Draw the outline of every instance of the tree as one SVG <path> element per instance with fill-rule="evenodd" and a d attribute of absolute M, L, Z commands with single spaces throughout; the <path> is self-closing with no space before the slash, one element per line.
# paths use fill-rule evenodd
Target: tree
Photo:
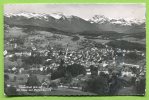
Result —
<path fill-rule="evenodd" d="M 65 69 L 64 62 L 65 64 L 64 60 L 61 59 L 60 66 L 58 66 L 57 70 L 51 74 L 51 79 L 53 80 L 58 78 L 65 77 L 66 71 L 66 67 Z"/>
<path fill-rule="evenodd" d="M 98 74 L 98 68 L 92 65 L 90 66 L 91 76 L 97 76 Z"/>
<path fill-rule="evenodd" d="M 22 67 L 23 64 L 22 59 L 17 59 L 17 61 L 16 61 L 18 65 L 18 67 Z"/>
<path fill-rule="evenodd" d="M 32 56 L 22 58 L 23 62 L 29 65 L 38 64 L 42 64 L 43 62 L 43 60 L 41 56 L 36 52 L 33 53 L 35 54 L 30 55 Z"/>
<path fill-rule="evenodd" d="M 71 82 L 72 81 L 72 77 L 71 73 L 66 72 L 65 77 L 64 76 L 61 80 L 62 83 L 66 84 Z"/>
<path fill-rule="evenodd" d="M 144 95 L 145 93 L 145 88 L 146 84 L 145 86 L 146 82 L 146 79 L 143 77 L 139 77 L 139 80 L 137 81 L 135 86 L 137 94 L 139 94 Z"/>
<path fill-rule="evenodd" d="M 52 73 L 51 76 L 52 81 L 53 80 L 59 78 L 65 77 L 65 73 L 66 73 L 65 69 L 60 69 L 62 70 L 58 70 Z"/>
<path fill-rule="evenodd" d="M 124 78 L 117 77 L 119 76 L 115 73 L 112 73 L 112 76 L 109 80 L 109 95 L 117 95 L 118 91 L 124 86 L 125 87 L 129 85 L 130 84 L 128 80 L 127 82 Z"/>
<path fill-rule="evenodd" d="M 31 74 L 28 78 L 26 84 L 26 86 L 40 86 L 41 84 L 37 77 L 37 76 Z"/>
<path fill-rule="evenodd" d="M 66 71 L 72 75 L 72 77 L 75 77 L 81 74 L 86 74 L 86 71 L 84 66 L 78 64 L 75 64 L 67 66 Z"/>
<path fill-rule="evenodd" d="M 99 95 L 108 95 L 108 84 L 107 79 L 101 76 L 97 76 L 99 77 L 95 77 L 90 79 L 86 81 L 86 85 L 85 90 L 90 92 L 97 93 Z"/>
<path fill-rule="evenodd" d="M 81 38 L 77 36 L 72 36 L 74 37 L 70 40 L 75 41 L 77 41 Z"/>

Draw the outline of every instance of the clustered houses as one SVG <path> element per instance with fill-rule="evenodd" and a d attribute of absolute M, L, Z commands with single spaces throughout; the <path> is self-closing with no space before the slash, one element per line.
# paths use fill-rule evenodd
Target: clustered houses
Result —
<path fill-rule="evenodd" d="M 132 68 L 140 69 L 138 68 L 141 66 L 137 65 L 124 63 L 119 64 L 123 67 L 122 72 L 122 76 L 127 76 L 136 77 L 136 74 L 131 71 L 131 67 Z"/>
<path fill-rule="evenodd" d="M 59 65 L 60 58 L 61 59 L 63 59 L 65 63 L 65 66 L 74 64 L 74 63 L 82 65 L 86 67 L 87 76 L 88 75 L 92 74 L 91 73 L 90 69 L 88 68 L 92 65 L 96 67 L 98 67 L 98 75 L 100 72 L 104 72 L 108 74 L 109 74 L 108 69 L 108 67 L 113 66 L 117 66 L 121 65 L 121 67 L 125 66 L 126 67 L 122 69 L 122 76 L 135 76 L 134 72 L 133 74 L 129 67 L 134 67 L 138 68 L 141 66 L 131 64 L 123 63 L 124 61 L 124 56 L 129 53 L 134 52 L 138 55 L 145 57 L 145 55 L 143 52 L 135 50 L 136 51 L 130 50 L 123 50 L 119 48 L 113 49 L 112 48 L 105 45 L 105 48 L 100 48 L 100 49 L 96 47 L 91 47 L 86 49 L 74 51 L 75 50 L 70 50 L 67 48 L 64 50 L 56 50 L 55 48 L 51 47 L 47 50 L 38 50 L 35 46 L 31 47 L 31 50 L 20 52 L 16 52 L 12 54 L 5 50 L 4 53 L 5 58 L 10 58 L 14 56 L 30 56 L 40 54 L 38 55 L 46 58 L 45 61 L 46 62 L 49 64 L 45 65 L 41 65 L 37 67 L 33 67 L 28 70 L 35 71 L 41 71 L 41 72 L 45 71 L 49 68 L 50 69 L 56 70 Z M 21 73 L 24 69 L 20 67 L 19 72 Z M 18 69 L 14 66 L 11 70 L 16 70 Z M 118 59 L 119 55 L 117 54 L 121 54 L 121 60 Z M 16 45 L 15 46 L 16 48 Z"/>

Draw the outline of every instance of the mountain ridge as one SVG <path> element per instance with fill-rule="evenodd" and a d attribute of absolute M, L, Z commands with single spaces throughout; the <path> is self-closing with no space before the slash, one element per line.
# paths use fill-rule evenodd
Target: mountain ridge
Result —
<path fill-rule="evenodd" d="M 120 18 L 122 19 L 110 19 L 106 17 L 103 15 L 96 15 L 91 18 L 93 19 L 86 20 L 77 16 L 72 15 L 68 16 L 63 15 L 65 14 L 59 13 L 46 14 L 30 13 L 18 13 L 16 14 L 4 14 L 4 20 L 6 24 L 11 25 L 24 25 L 39 26 L 53 28 L 64 31 L 69 32 L 75 33 L 79 32 L 90 31 L 115 31 L 121 33 L 126 33 L 124 32 L 130 33 L 128 32 L 132 33 L 136 29 L 140 29 L 137 31 L 143 32 L 145 29 L 145 19 L 139 20 L 140 19 L 128 20 L 130 21 Z"/>

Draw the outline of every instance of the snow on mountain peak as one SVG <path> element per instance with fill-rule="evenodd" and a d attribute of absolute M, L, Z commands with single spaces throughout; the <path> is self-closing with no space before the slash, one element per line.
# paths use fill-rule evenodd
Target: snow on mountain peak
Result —
<path fill-rule="evenodd" d="M 12 14 L 14 13 L 6 14 L 4 15 L 8 17 L 17 16 L 21 16 L 29 18 L 39 18 L 39 19 L 43 18 L 47 19 L 47 18 L 46 14 L 43 14 L 33 13 L 21 12 L 23 13 L 18 13 Z"/>
<path fill-rule="evenodd" d="M 134 18 L 130 19 L 127 18 L 123 19 L 125 18 L 112 19 L 108 18 L 103 15 L 96 15 L 89 20 L 91 24 L 92 23 L 104 24 L 111 23 L 109 24 L 114 24 L 125 25 L 123 26 L 127 25 L 131 25 L 134 24 L 139 25 L 143 23 L 145 23 L 145 19 L 132 19 Z"/>
<path fill-rule="evenodd" d="M 130 18 L 126 18 L 112 19 L 108 18 L 103 15 L 97 15 L 93 16 L 90 20 L 86 20 L 86 21 L 90 21 L 90 23 L 106 24 L 111 24 L 126 25 L 132 25 L 137 24 L 135 25 L 140 25 L 144 23 L 145 23 L 145 19 L 135 19 L 131 18 L 130 20 Z M 79 19 L 81 17 L 73 16 L 75 15 L 66 16 L 62 13 L 60 12 L 48 14 L 34 13 L 23 12 L 19 13 L 15 13 L 14 14 L 12 13 L 6 14 L 4 15 L 8 17 L 19 16 L 29 18 L 42 19 L 46 20 L 47 22 L 49 18 L 47 17 L 51 17 L 50 16 L 54 18 L 55 19 L 60 20 L 58 19 L 63 19 L 63 20 L 67 19 L 71 21 L 74 17 L 75 18 Z"/>
<path fill-rule="evenodd" d="M 103 15 L 95 15 L 91 20 L 90 18 L 90 22 L 93 23 L 93 22 L 98 23 L 104 23 L 108 21 L 109 21 L 109 19 Z"/>
<path fill-rule="evenodd" d="M 58 19 L 63 19 L 63 20 L 67 19 L 71 20 L 73 18 L 80 18 L 78 17 L 73 15 L 67 16 L 66 16 L 62 13 L 60 12 L 48 14 L 32 13 L 24 12 L 20 12 L 22 13 L 13 13 L 5 14 L 6 17 L 11 17 L 18 16 L 22 17 L 31 18 L 44 19 L 48 21 L 48 17 L 53 17 L 55 19 L 60 20 Z"/>
<path fill-rule="evenodd" d="M 59 13 L 54 13 L 50 14 L 50 16 L 56 19 L 59 19 L 64 17 L 63 13 L 57 12 Z"/>
<path fill-rule="evenodd" d="M 67 16 L 62 13 L 57 12 L 59 13 L 53 13 L 49 15 L 56 19 L 62 19 L 60 18 L 65 19 L 78 18 L 80 17 L 78 17 L 73 15 Z"/>

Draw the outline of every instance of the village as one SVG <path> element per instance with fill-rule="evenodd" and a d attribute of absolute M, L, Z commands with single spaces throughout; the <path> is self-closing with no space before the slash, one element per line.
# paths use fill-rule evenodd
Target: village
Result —
<path fill-rule="evenodd" d="M 49 46 L 43 50 L 39 49 L 32 43 L 32 47 L 25 51 L 20 50 L 19 52 L 14 50 L 21 47 L 17 43 L 11 44 L 8 43 L 9 46 L 15 48 L 11 52 L 6 50 L 4 51 L 5 67 L 5 79 L 6 91 L 10 87 L 15 87 L 16 94 L 21 91 L 16 91 L 21 86 L 37 86 L 43 90 L 42 92 L 48 88 L 48 93 L 54 91 L 58 91 L 62 88 L 83 91 L 88 92 L 92 92 L 92 90 L 88 89 L 89 87 L 86 82 L 90 81 L 90 79 L 95 79 L 100 76 L 106 77 L 106 81 L 104 81 L 106 85 L 106 89 L 103 91 L 108 95 L 114 95 L 109 93 L 115 93 L 116 96 L 117 91 L 122 88 L 129 87 L 137 87 L 142 79 L 144 80 L 145 74 L 145 61 L 143 60 L 137 63 L 131 63 L 127 56 L 132 53 L 133 54 L 140 56 L 145 59 L 145 54 L 143 51 L 133 50 L 127 50 L 119 48 L 113 48 L 109 46 L 104 44 L 102 48 L 100 48 L 93 46 L 77 50 L 69 50 L 69 45 L 67 44 L 64 49 L 54 48 L 56 47 Z M 116 79 L 124 80 L 121 83 L 122 86 L 116 87 L 114 85 L 117 80 Z M 20 92 L 26 92 L 26 95 L 29 95 L 27 90 Z M 111 89 L 112 84 L 115 89 Z M 95 94 L 99 94 L 98 92 L 94 92 Z M 30 81 L 37 81 L 35 82 L 28 82 Z M 47 93 L 44 95 L 48 95 Z"/>

